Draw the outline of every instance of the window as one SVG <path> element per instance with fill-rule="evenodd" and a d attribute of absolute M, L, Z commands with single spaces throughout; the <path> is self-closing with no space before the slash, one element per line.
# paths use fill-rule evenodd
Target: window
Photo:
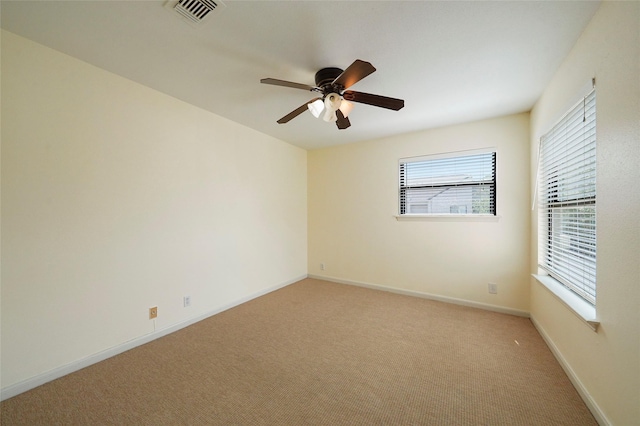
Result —
<path fill-rule="evenodd" d="M 399 163 L 400 186 L 399 193 L 399 207 L 400 215 L 413 215 L 417 214 L 436 215 L 496 215 L 496 152 L 481 152 L 458 153 L 403 159 Z"/>
<path fill-rule="evenodd" d="M 596 97 L 594 89 L 564 116 L 550 131 L 541 138 L 538 187 L 539 191 L 539 266 L 551 276 L 590 303 L 595 305 L 596 297 Z"/>

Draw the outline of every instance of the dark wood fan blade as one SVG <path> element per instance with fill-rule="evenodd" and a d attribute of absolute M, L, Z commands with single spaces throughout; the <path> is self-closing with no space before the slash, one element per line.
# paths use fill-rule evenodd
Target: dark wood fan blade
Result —
<path fill-rule="evenodd" d="M 359 81 L 372 73 L 376 71 L 376 69 L 371 63 L 357 59 L 333 81 L 333 84 L 342 86 L 344 89 L 348 88 Z"/>
<path fill-rule="evenodd" d="M 307 110 L 308 110 L 308 106 L 307 105 L 314 102 L 321 98 L 314 98 L 283 117 L 281 119 L 277 120 L 277 123 L 282 124 L 287 123 L 287 122 L 301 114 Z"/>
<path fill-rule="evenodd" d="M 351 126 L 349 119 L 343 115 L 342 111 L 338 109 L 336 112 L 337 118 L 336 124 L 339 130 L 340 129 L 345 129 Z"/>
<path fill-rule="evenodd" d="M 281 86 L 300 89 L 310 91 L 314 91 L 315 87 L 309 85 L 281 80 L 270 78 L 265 78 L 260 80 L 261 83 L 266 84 Z"/>
<path fill-rule="evenodd" d="M 342 97 L 346 100 L 394 110 L 401 110 L 404 106 L 404 100 L 377 95 L 353 91 L 345 91 Z"/>

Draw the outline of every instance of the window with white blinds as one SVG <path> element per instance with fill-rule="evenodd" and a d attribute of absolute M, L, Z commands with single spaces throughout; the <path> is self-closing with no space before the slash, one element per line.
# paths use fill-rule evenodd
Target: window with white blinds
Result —
<path fill-rule="evenodd" d="M 483 152 L 470 154 L 458 153 L 450 155 L 443 155 L 406 159 L 401 159 L 399 163 L 399 209 L 400 215 L 422 214 L 427 215 L 496 215 L 496 152 Z"/>
<path fill-rule="evenodd" d="M 539 266 L 551 276 L 590 303 L 595 305 L 596 297 L 596 95 L 594 89 L 564 116 L 550 131 L 541 138 L 538 187 L 539 195 Z"/>

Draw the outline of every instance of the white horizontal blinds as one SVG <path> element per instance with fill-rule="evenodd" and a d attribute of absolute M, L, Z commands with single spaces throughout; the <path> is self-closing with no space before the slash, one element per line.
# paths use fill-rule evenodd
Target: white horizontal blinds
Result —
<path fill-rule="evenodd" d="M 541 146 L 539 172 L 539 260 L 540 266 L 556 279 L 594 305 L 596 298 L 596 95 L 594 90 L 566 114 L 557 125 L 541 138 Z"/>
<path fill-rule="evenodd" d="M 494 151 L 485 153 L 442 158 L 412 160 L 405 160 L 400 162 L 400 214 L 496 214 L 496 155 Z"/>

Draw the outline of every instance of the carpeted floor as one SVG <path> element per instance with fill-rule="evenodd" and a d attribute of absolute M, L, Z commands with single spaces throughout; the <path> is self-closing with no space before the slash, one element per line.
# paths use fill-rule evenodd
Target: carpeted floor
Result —
<path fill-rule="evenodd" d="M 182 330 L 2 402 L 1 425 L 391 425 L 593 425 L 597 424 L 548 348 L 528 319 L 396 294 L 310 279 L 306 279 L 200 322 Z"/>

